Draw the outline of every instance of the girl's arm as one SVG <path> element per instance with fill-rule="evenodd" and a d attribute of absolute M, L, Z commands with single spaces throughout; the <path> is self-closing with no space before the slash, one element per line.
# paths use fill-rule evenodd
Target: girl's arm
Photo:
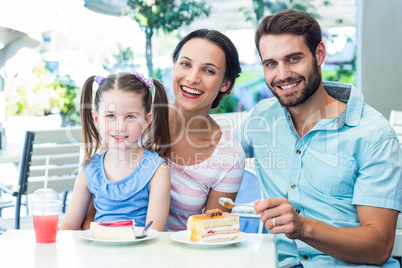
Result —
<path fill-rule="evenodd" d="M 91 195 L 90 202 L 87 213 L 86 214 L 85 218 L 81 226 L 81 230 L 85 230 L 90 229 L 90 223 L 93 222 L 96 214 L 96 210 L 93 203 L 93 195 Z"/>
<path fill-rule="evenodd" d="M 150 182 L 150 191 L 148 209 L 146 220 L 147 224 L 151 219 L 153 222 L 151 228 L 160 231 L 165 231 L 169 212 L 170 202 L 170 172 L 167 164 L 163 162 L 159 167 L 152 178 Z"/>
<path fill-rule="evenodd" d="M 70 203 L 64 218 L 59 228 L 59 229 L 63 230 L 79 230 L 87 212 L 91 196 L 91 194 L 88 189 L 88 182 L 81 168 L 74 185 L 73 195 Z"/>

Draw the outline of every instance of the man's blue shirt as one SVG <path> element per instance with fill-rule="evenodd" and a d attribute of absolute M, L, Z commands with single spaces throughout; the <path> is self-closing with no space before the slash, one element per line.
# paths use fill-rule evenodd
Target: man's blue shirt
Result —
<path fill-rule="evenodd" d="M 336 227 L 352 227 L 360 225 L 355 205 L 372 206 L 402 211 L 402 152 L 394 130 L 382 115 L 364 102 L 363 95 L 353 85 L 331 82 L 324 82 L 324 86 L 328 94 L 336 99 L 346 103 L 346 107 L 336 118 L 316 120 L 318 114 L 312 116 L 309 123 L 319 121 L 311 130 L 300 138 L 295 129 L 289 111 L 280 105 L 276 98 L 262 100 L 233 131 L 233 135 L 239 140 L 249 157 L 254 157 L 257 175 L 265 198 L 286 197 L 300 215 L 309 218 L 315 219 Z M 333 267 L 354 266 L 328 256 L 299 240 L 290 240 L 284 235 L 277 235 L 277 248 L 281 265 L 302 262 L 305 267 L 319 267 L 319 264 L 329 264 Z M 385 267 L 399 267 L 398 261 L 390 259 Z"/>

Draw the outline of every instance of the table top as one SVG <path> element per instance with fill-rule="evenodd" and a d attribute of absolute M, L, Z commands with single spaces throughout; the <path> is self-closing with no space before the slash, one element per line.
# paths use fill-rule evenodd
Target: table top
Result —
<path fill-rule="evenodd" d="M 251 234 L 248 240 L 227 246 L 217 247 L 202 247 L 173 241 L 170 237 L 173 233 L 169 232 L 159 232 L 157 237 L 146 241 L 125 245 L 113 245 L 85 240 L 79 236 L 79 231 L 58 231 L 56 243 L 50 244 L 36 244 L 34 230 L 10 230 L 0 236 L 0 267 L 38 267 L 42 268 L 53 267 L 94 267 L 98 268 L 107 267 L 204 267 L 212 268 L 217 267 L 228 267 L 232 268 L 241 267 L 277 267 L 277 257 L 274 234 Z"/>

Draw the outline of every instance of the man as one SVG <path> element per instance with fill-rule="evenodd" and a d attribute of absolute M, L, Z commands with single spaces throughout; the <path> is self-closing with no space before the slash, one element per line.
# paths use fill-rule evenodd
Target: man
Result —
<path fill-rule="evenodd" d="M 233 132 L 249 156 L 255 159 L 257 175 L 266 200 L 256 201 L 255 214 L 263 213 L 260 218 L 268 230 L 277 235 L 277 249 L 281 267 L 335 267 L 352 266 L 356 264 L 387 265 L 383 267 L 399 267 L 398 262 L 390 257 L 393 247 L 397 218 L 402 206 L 402 154 L 395 132 L 384 117 L 364 102 L 361 92 L 351 85 L 333 82 L 322 83 L 321 69 L 326 53 L 321 37 L 320 26 L 314 18 L 305 12 L 287 10 L 264 18 L 259 25 L 255 40 L 263 65 L 265 80 L 275 97 L 259 103 Z"/>

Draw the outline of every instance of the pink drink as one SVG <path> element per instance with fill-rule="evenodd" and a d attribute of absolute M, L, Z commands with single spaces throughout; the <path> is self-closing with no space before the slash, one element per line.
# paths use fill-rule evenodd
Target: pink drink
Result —
<path fill-rule="evenodd" d="M 37 243 L 55 243 L 56 241 L 56 237 L 58 225 L 58 214 L 53 214 L 55 215 L 33 215 L 33 221 Z"/>

